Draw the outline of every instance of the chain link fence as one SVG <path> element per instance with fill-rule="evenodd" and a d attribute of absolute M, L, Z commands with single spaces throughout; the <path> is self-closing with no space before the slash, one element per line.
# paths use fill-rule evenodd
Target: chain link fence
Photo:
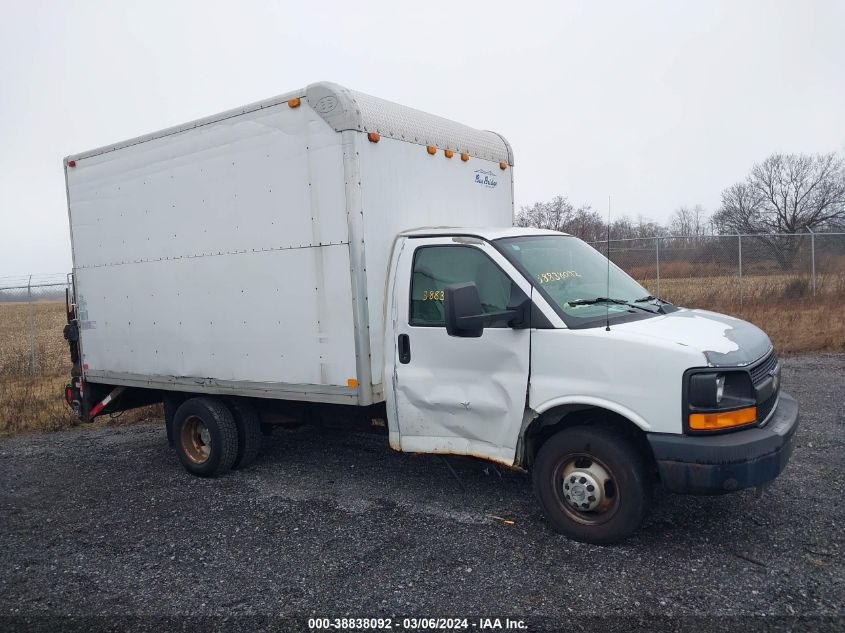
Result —
<path fill-rule="evenodd" d="M 63 337 L 63 328 L 66 323 L 65 292 L 68 287 L 67 276 L 63 274 L 19 277 L 0 277 L 0 434 L 29 429 L 52 430 L 72 426 L 77 420 L 64 400 L 64 386 L 70 377 L 71 365 L 67 344 Z"/>
<path fill-rule="evenodd" d="M 737 312 L 750 304 L 780 300 L 814 302 L 842 299 L 845 294 L 845 233 L 808 233 L 801 234 L 669 236 L 603 241 L 590 243 L 599 251 L 609 255 L 610 259 L 647 288 L 654 295 L 680 305 L 710 309 L 726 312 Z"/>
<path fill-rule="evenodd" d="M 68 276 L 63 274 L 19 277 L 0 277 L 0 376 L 32 376 L 56 373 L 65 366 L 66 346 L 61 334 L 65 322 L 65 294 L 68 287 Z"/>

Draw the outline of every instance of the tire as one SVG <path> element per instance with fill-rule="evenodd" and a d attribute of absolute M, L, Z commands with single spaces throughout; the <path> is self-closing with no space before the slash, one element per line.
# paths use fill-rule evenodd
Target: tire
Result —
<path fill-rule="evenodd" d="M 262 439 L 260 418 L 254 406 L 246 400 L 233 399 L 227 402 L 235 422 L 238 436 L 238 452 L 232 468 L 237 469 L 248 467 L 254 462 L 261 447 Z"/>
<path fill-rule="evenodd" d="M 173 434 L 176 451 L 180 461 L 189 472 L 195 475 L 205 477 L 215 477 L 229 470 L 235 462 L 238 452 L 238 437 L 237 428 L 232 414 L 222 401 L 215 398 L 203 397 L 195 397 L 187 400 L 178 407 L 174 416 L 173 427 Z"/>
<path fill-rule="evenodd" d="M 184 399 L 179 396 L 170 394 L 172 395 L 166 395 L 163 400 L 164 417 L 168 444 L 171 448 L 175 448 L 175 444 L 173 428 L 173 424 L 176 411 Z"/>
<path fill-rule="evenodd" d="M 575 540 L 595 544 L 611 544 L 623 541 L 639 528 L 646 514 L 650 495 L 648 473 L 644 457 L 631 441 L 624 437 L 600 428 L 589 426 L 578 426 L 562 430 L 544 443 L 537 455 L 533 469 L 533 479 L 535 492 L 546 517 L 557 531 Z"/>

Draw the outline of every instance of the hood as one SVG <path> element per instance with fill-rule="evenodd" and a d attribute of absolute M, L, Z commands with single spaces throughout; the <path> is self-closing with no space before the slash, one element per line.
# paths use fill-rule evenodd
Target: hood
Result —
<path fill-rule="evenodd" d="M 616 325 L 611 328 L 644 336 L 656 338 L 677 343 L 700 351 L 711 366 L 745 366 L 764 356 L 772 347 L 771 341 L 763 331 L 754 325 L 743 320 L 710 311 L 699 310 L 680 309 L 665 315 Z"/>

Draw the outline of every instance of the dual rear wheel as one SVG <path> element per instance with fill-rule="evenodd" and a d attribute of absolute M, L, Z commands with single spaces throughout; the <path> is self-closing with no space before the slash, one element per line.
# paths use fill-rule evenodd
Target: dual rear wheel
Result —
<path fill-rule="evenodd" d="M 177 404 L 165 400 L 165 413 L 169 439 L 184 467 L 194 475 L 209 477 L 217 476 L 233 468 L 243 468 L 255 461 L 261 442 L 260 420 L 255 408 L 247 401 L 236 400 L 226 401 L 212 397 L 194 397 Z"/>

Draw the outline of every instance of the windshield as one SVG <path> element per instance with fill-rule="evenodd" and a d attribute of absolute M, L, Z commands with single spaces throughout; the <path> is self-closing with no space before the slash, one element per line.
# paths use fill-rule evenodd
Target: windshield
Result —
<path fill-rule="evenodd" d="M 630 314 L 632 310 L 645 314 L 646 310 L 656 312 L 654 304 L 648 304 L 649 292 L 614 264 L 610 265 L 608 287 L 608 269 L 606 257 L 580 239 L 570 236 L 546 235 L 542 236 L 524 236 L 497 240 L 496 244 L 508 258 L 531 276 L 536 286 L 540 288 L 567 320 L 576 319 L 593 320 L 608 314 L 612 317 L 622 314 Z"/>

